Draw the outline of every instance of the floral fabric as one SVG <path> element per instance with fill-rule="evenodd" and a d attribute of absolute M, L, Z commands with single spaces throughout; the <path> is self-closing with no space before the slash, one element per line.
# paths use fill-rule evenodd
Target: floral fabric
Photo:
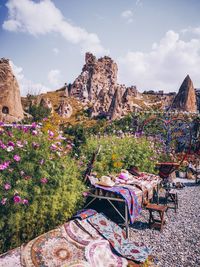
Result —
<path fill-rule="evenodd" d="M 87 219 L 87 221 L 91 223 L 91 224 L 103 237 L 107 239 L 112 246 L 113 248 L 118 254 L 127 259 L 136 261 L 140 262 L 144 262 L 148 257 L 150 251 L 144 244 L 140 244 L 136 242 L 131 242 L 127 239 L 125 239 L 125 234 L 123 230 L 116 224 L 107 218 L 102 214 L 99 213 Z"/>
<path fill-rule="evenodd" d="M 120 195 L 125 199 L 128 206 L 129 214 L 130 218 L 130 222 L 133 223 L 140 213 L 141 211 L 142 210 L 137 198 L 137 197 L 134 191 L 129 188 L 123 187 L 113 186 L 115 187 L 107 187 L 96 185 L 95 186 L 95 187 L 103 189 L 107 191 L 109 191 Z"/>

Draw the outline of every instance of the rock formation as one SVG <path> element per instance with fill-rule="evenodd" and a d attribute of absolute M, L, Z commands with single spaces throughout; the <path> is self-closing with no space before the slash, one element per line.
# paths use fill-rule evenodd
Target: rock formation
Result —
<path fill-rule="evenodd" d="M 13 73 L 8 59 L 4 58 L 0 59 L 0 121 L 8 122 L 12 122 L 21 120 L 24 116 L 21 102 L 19 86 L 17 81 Z"/>
<path fill-rule="evenodd" d="M 197 108 L 200 113 L 200 89 L 196 89 L 196 93 L 197 103 Z"/>
<path fill-rule="evenodd" d="M 53 107 L 51 102 L 49 98 L 47 98 L 43 97 L 40 102 L 39 105 L 45 108 L 47 108 L 51 110 L 51 114 L 53 111 Z"/>
<path fill-rule="evenodd" d="M 73 110 L 71 106 L 67 101 L 66 99 L 63 99 L 60 104 L 57 110 L 56 110 L 57 112 L 61 117 L 68 118 L 72 115 Z"/>
<path fill-rule="evenodd" d="M 189 75 L 187 75 L 182 84 L 177 95 L 176 96 L 172 104 L 171 109 L 177 110 L 180 111 L 193 112 L 197 112 L 197 104 L 196 93 L 194 88 L 193 83 Z"/>
<path fill-rule="evenodd" d="M 102 58 L 98 59 L 91 53 L 86 53 L 85 60 L 85 64 L 80 75 L 75 79 L 74 83 L 70 86 L 70 90 L 68 90 L 68 94 L 73 97 L 75 97 L 85 103 L 92 103 L 91 116 L 104 116 L 113 119 L 118 118 L 125 114 L 133 108 L 131 104 L 131 99 L 138 94 L 136 87 L 134 86 L 127 88 L 123 85 L 119 85 L 117 82 L 117 75 L 118 69 L 117 65 L 111 58 L 106 56 Z"/>

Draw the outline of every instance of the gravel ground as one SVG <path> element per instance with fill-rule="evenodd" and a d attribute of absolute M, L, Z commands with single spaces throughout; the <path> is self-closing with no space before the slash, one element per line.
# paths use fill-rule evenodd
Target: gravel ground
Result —
<path fill-rule="evenodd" d="M 196 185 L 192 180 L 181 179 L 180 181 L 186 185 L 183 189 L 177 190 L 178 194 L 179 206 L 177 213 L 172 209 L 169 208 L 165 216 L 166 222 L 162 232 L 157 230 L 149 229 L 148 225 L 149 211 L 143 210 L 141 215 L 133 225 L 130 231 L 130 239 L 136 241 L 143 241 L 148 247 L 152 248 L 152 254 L 154 258 L 155 266 L 168 267 L 200 267 L 200 184 Z"/>

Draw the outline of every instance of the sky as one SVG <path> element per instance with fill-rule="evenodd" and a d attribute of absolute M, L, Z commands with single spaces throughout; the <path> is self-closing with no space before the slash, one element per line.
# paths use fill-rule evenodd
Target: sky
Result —
<path fill-rule="evenodd" d="M 200 0 L 83 0 L 0 0 L 0 57 L 10 58 L 10 63 L 20 85 L 21 94 L 26 95 L 27 93 L 36 94 L 61 88 L 66 83 L 72 83 L 81 72 L 85 58 L 85 52 L 92 52 L 97 58 L 108 55 L 118 64 L 118 82 L 127 86 L 136 85 L 139 91 L 150 90 L 177 91 L 186 75 L 189 74 L 196 88 L 200 88 Z"/>

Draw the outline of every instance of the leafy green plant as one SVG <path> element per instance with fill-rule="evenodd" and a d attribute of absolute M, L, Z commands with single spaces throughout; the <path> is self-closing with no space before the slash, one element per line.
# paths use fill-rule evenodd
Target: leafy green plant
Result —
<path fill-rule="evenodd" d="M 119 138 L 115 136 L 106 136 L 108 137 L 94 138 L 95 137 L 88 138 L 86 145 L 83 146 L 81 152 L 81 161 L 87 162 L 91 158 L 92 154 L 100 144 L 101 146 L 101 151 L 95 163 L 93 171 L 96 171 L 99 176 L 108 174 L 113 173 L 117 173 L 123 168 L 127 168 L 133 165 L 137 166 L 141 171 L 146 171 L 152 173 L 154 172 L 156 158 L 157 157 L 153 158 L 154 154 L 153 148 L 151 143 L 145 139 L 141 138 L 137 138 L 129 137 Z"/>
<path fill-rule="evenodd" d="M 32 115 L 33 119 L 33 121 L 39 122 L 40 121 L 44 118 L 48 118 L 49 117 L 51 113 L 51 109 L 50 109 L 46 107 L 34 105 L 31 105 L 29 108 L 28 113 Z"/>
<path fill-rule="evenodd" d="M 0 148 L 1 155 L 0 162 L 0 253 L 17 246 L 47 231 L 64 222 L 74 214 L 83 202 L 82 194 L 84 187 L 80 178 L 80 172 L 75 161 L 68 155 L 70 147 L 67 140 L 63 140 L 63 137 L 50 131 L 46 132 L 36 128 L 34 124 L 32 128 L 23 127 L 10 129 L 0 128 L 0 137 L 1 135 Z"/>

